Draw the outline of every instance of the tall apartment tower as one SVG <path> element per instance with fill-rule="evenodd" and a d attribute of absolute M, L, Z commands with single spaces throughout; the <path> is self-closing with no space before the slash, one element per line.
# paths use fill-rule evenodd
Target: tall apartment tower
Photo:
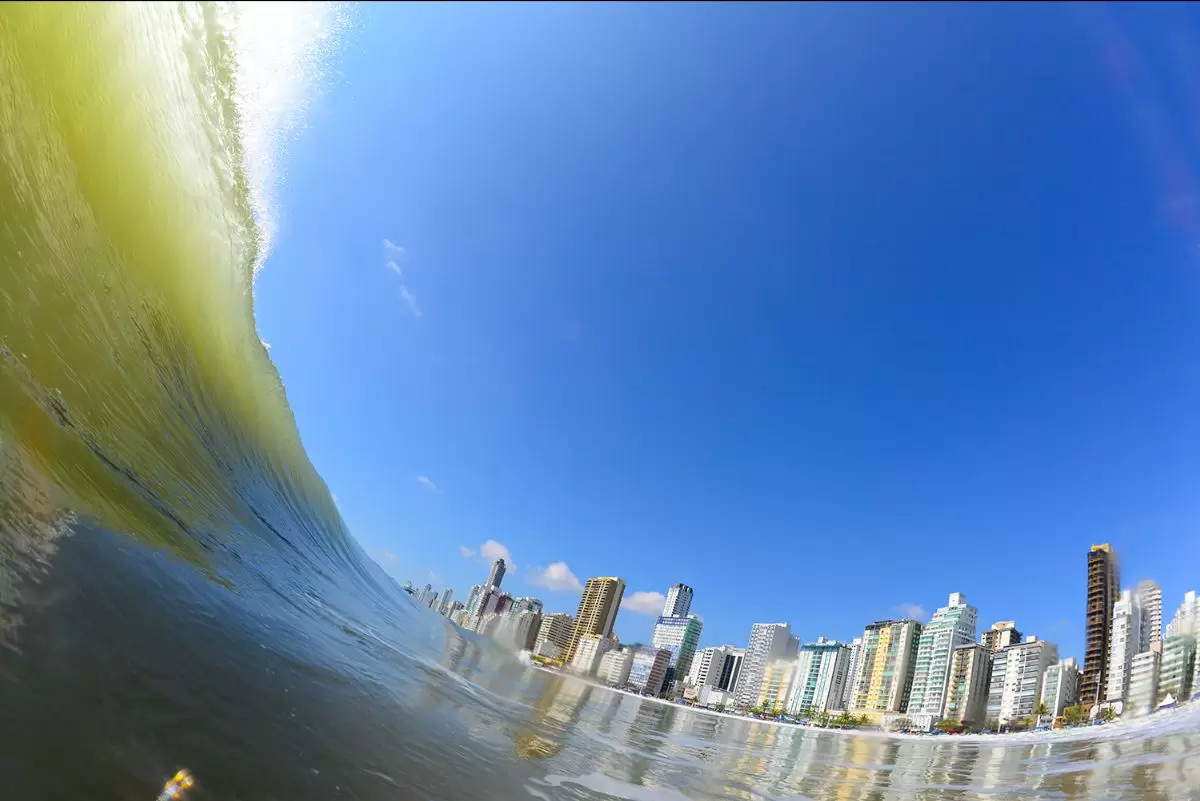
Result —
<path fill-rule="evenodd" d="M 952 653 L 944 716 L 949 719 L 958 720 L 970 728 L 979 728 L 984 724 L 991 674 L 992 653 L 986 644 L 968 644 L 956 647 Z"/>
<path fill-rule="evenodd" d="M 1200 599 L 1195 591 L 1188 591 L 1173 617 L 1172 621 L 1167 625 L 1167 636 L 1200 633 Z"/>
<path fill-rule="evenodd" d="M 495 588 L 499 588 L 506 571 L 506 564 L 504 558 L 498 558 L 493 564 L 488 577 L 487 586 Z"/>
<path fill-rule="evenodd" d="M 938 609 L 921 633 L 915 661 L 913 681 L 906 712 L 914 714 L 929 714 L 941 719 L 944 711 L 953 650 L 959 646 L 972 644 L 975 639 L 978 615 L 976 608 L 966 603 L 966 596 L 960 593 L 951 593 L 947 606 Z"/>
<path fill-rule="evenodd" d="M 1016 628 L 1015 621 L 1000 621 L 993 624 L 990 629 L 984 632 L 980 639 L 981 644 L 987 647 L 991 654 L 1009 645 L 1021 643 L 1022 633 Z"/>
<path fill-rule="evenodd" d="M 753 626 L 734 694 L 737 702 L 745 706 L 753 706 L 757 701 L 768 664 L 783 659 L 795 658 L 798 641 L 791 635 L 789 623 L 760 623 Z"/>
<path fill-rule="evenodd" d="M 807 710 L 823 712 L 840 706 L 848 673 L 850 650 L 846 645 L 820 637 L 816 642 L 802 645 L 798 653 L 796 674 L 788 704 L 789 714 L 800 714 Z"/>
<path fill-rule="evenodd" d="M 1131 663 L 1134 657 L 1148 649 L 1143 641 L 1142 610 L 1139 603 L 1139 596 L 1130 590 L 1124 590 L 1114 604 L 1111 616 L 1105 686 L 1105 701 L 1127 701 L 1129 689 Z"/>
<path fill-rule="evenodd" d="M 1161 653 L 1163 626 L 1162 599 L 1160 586 L 1152 580 L 1144 580 L 1139 583 L 1135 592 L 1141 611 L 1141 645 L 1139 653 L 1149 649 Z"/>
<path fill-rule="evenodd" d="M 668 592 L 661 617 L 686 617 L 690 610 L 690 606 L 693 599 L 693 589 L 689 586 L 681 583 L 677 583 L 672 585 Z"/>
<path fill-rule="evenodd" d="M 625 580 L 615 577 L 596 577 L 588 579 L 582 593 L 568 647 L 563 658 L 568 664 L 573 658 L 579 639 L 584 635 L 598 635 L 606 638 L 611 636 L 617 613 L 625 588 Z"/>
<path fill-rule="evenodd" d="M 865 628 L 862 638 L 862 649 L 858 671 L 854 684 L 852 708 L 868 712 L 898 712 L 906 709 L 912 686 L 917 651 L 923 625 L 915 620 L 886 620 L 873 623 Z"/>
<path fill-rule="evenodd" d="M 1109 640 L 1113 606 L 1119 594 L 1119 580 L 1116 554 L 1108 544 L 1092 545 L 1087 557 L 1087 591 L 1084 663 L 1078 698 L 1080 704 L 1089 707 L 1105 701 Z"/>
<path fill-rule="evenodd" d="M 853 706 L 855 681 L 858 674 L 862 650 L 862 637 L 855 637 L 849 645 L 849 656 L 847 676 L 844 685 L 842 697 L 836 708 L 848 709 Z"/>
<path fill-rule="evenodd" d="M 1042 696 L 1043 680 L 1047 669 L 1058 660 L 1057 646 L 1030 635 L 1023 643 L 1008 646 L 994 654 L 987 706 L 987 718 L 1002 724 L 1032 715 Z"/>

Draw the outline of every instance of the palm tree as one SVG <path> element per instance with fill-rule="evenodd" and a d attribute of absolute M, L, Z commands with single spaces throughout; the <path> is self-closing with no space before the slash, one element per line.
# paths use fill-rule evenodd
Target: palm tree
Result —
<path fill-rule="evenodd" d="M 1035 706 L 1033 713 L 1035 717 L 1034 727 L 1039 726 L 1042 717 L 1049 714 L 1048 708 L 1044 702 L 1038 702 Z"/>

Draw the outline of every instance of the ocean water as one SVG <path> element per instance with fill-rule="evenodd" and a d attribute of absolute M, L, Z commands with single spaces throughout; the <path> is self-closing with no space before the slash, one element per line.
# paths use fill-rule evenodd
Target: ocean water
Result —
<path fill-rule="evenodd" d="M 0 18 L 0 799 L 151 799 L 179 767 L 193 771 L 195 799 L 629 799 L 749 799 L 1200 798 L 1200 716 L 1183 712 L 1142 725 L 1015 739 L 919 739 L 800 730 L 711 716 L 634 698 L 519 665 L 510 655 L 416 607 L 357 546 L 303 450 L 280 380 L 254 328 L 253 282 L 270 249 L 276 165 L 336 49 L 350 12 L 336 6 L 153 5 L 4 5 Z"/>

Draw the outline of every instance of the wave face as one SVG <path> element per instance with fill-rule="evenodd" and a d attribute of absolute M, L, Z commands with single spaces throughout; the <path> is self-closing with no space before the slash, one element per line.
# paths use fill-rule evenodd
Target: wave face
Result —
<path fill-rule="evenodd" d="M 278 376 L 255 332 L 252 281 L 270 246 L 274 166 L 346 21 L 337 7 L 182 4 L 11 4 L 0 10 L 0 723 L 0 796 L 7 801 L 61 798 L 148 799 L 182 766 L 199 779 L 191 797 L 207 799 L 625 798 L 631 801 L 726 798 L 982 798 L 1024 787 L 1023 797 L 1171 798 L 1195 788 L 1200 747 L 1194 714 L 1164 718 L 1150 728 L 999 742 L 936 743 L 785 729 L 687 712 L 532 670 L 413 604 L 362 552 L 347 531 L 323 482 L 306 458 Z"/>

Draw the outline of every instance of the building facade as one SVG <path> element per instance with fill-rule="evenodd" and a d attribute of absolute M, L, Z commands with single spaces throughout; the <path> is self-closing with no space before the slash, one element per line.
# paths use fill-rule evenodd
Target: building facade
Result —
<path fill-rule="evenodd" d="M 575 649 L 580 637 L 587 635 L 611 636 L 617 613 L 625 588 L 624 580 L 614 577 L 595 577 L 588 579 L 581 596 L 570 640 L 566 649 L 566 658 L 568 662 L 573 658 Z"/>
<path fill-rule="evenodd" d="M 443 615 L 448 615 L 451 609 L 453 596 L 453 592 L 452 588 L 447 587 L 444 592 L 438 608 L 439 613 Z"/>
<path fill-rule="evenodd" d="M 1197 644 L 1196 637 L 1192 634 L 1173 634 L 1167 636 L 1163 642 L 1158 691 L 1158 702 L 1164 701 L 1168 695 L 1181 702 L 1189 700 L 1194 693 L 1193 678 L 1195 672 Z"/>
<path fill-rule="evenodd" d="M 1119 593 L 1119 578 L 1116 554 L 1108 544 L 1092 545 L 1087 557 L 1087 582 L 1085 648 L 1082 677 L 1079 692 L 1079 702 L 1088 707 L 1098 704 L 1106 699 L 1106 682 L 1112 610 Z"/>
<path fill-rule="evenodd" d="M 610 686 L 621 687 L 627 684 L 631 669 L 634 655 L 632 650 L 628 648 L 609 650 L 601 659 L 597 674 L 597 678 Z"/>
<path fill-rule="evenodd" d="M 923 627 L 919 640 L 914 666 L 913 682 L 906 710 L 909 714 L 928 714 L 939 720 L 944 713 L 951 660 L 954 649 L 960 646 L 974 643 L 978 620 L 977 610 L 966 602 L 966 596 L 960 593 L 951 593 L 946 606 L 938 609 L 929 623 Z"/>
<path fill-rule="evenodd" d="M 873 713 L 899 712 L 906 708 L 911 690 L 917 650 L 923 626 L 915 620 L 887 620 L 872 623 L 864 630 L 859 668 L 855 683 L 853 708 L 862 712 Z"/>
<path fill-rule="evenodd" d="M 945 708 L 943 714 L 945 718 L 959 721 L 969 728 L 980 728 L 984 725 L 991 676 L 992 654 L 989 645 L 972 643 L 959 646 L 953 650 L 950 666 Z"/>
<path fill-rule="evenodd" d="M 696 653 L 686 680 L 687 684 L 697 689 L 704 687 L 718 687 L 726 659 L 731 654 L 740 650 L 727 645 L 707 648 Z"/>
<path fill-rule="evenodd" d="M 848 709 L 853 705 L 855 684 L 855 680 L 858 674 L 862 650 L 862 637 L 855 637 L 849 645 L 849 654 L 847 676 L 844 686 L 842 696 L 836 708 L 844 710 Z"/>
<path fill-rule="evenodd" d="M 1157 708 L 1159 670 L 1161 653 L 1151 650 L 1146 650 L 1134 656 L 1131 661 L 1128 684 L 1125 700 L 1123 715 L 1136 716 L 1149 714 Z"/>
<path fill-rule="evenodd" d="M 741 672 L 745 657 L 745 649 L 729 648 L 726 654 L 715 688 L 735 695 L 740 680 Z"/>
<path fill-rule="evenodd" d="M 1184 634 L 1200 635 L 1200 599 L 1195 591 L 1188 591 L 1167 627 L 1167 635 Z"/>
<path fill-rule="evenodd" d="M 1163 628 L 1162 595 L 1160 586 L 1152 580 L 1144 580 L 1139 583 L 1135 592 L 1138 604 L 1141 610 L 1141 629 L 1140 638 L 1142 651 L 1149 649 L 1161 652 L 1161 644 Z"/>
<path fill-rule="evenodd" d="M 1114 604 L 1111 616 L 1109 640 L 1109 657 L 1106 672 L 1106 683 L 1105 700 L 1110 702 L 1127 700 L 1131 665 L 1133 658 L 1144 650 L 1142 640 L 1144 632 L 1142 625 L 1141 608 L 1137 596 L 1132 591 L 1124 590 Z"/>
<path fill-rule="evenodd" d="M 690 607 L 693 599 L 693 590 L 690 586 L 680 583 L 676 583 L 669 589 L 661 617 L 687 617 L 690 611 Z"/>
<path fill-rule="evenodd" d="M 1044 677 L 1040 702 L 1045 705 L 1048 714 L 1054 717 L 1062 715 L 1065 708 L 1076 704 L 1081 673 L 1074 658 L 1066 658 L 1047 667 Z"/>
<path fill-rule="evenodd" d="M 610 638 L 597 635 L 584 635 L 578 641 L 574 655 L 570 663 L 571 670 L 581 676 L 591 676 L 595 674 L 604 655 L 616 646 L 615 641 Z"/>
<path fill-rule="evenodd" d="M 792 693 L 787 704 L 789 714 L 818 713 L 840 708 L 849 672 L 850 648 L 843 644 L 820 637 L 816 642 L 801 645 L 796 662 L 796 671 Z"/>
<path fill-rule="evenodd" d="M 1015 621 L 1000 621 L 995 623 L 981 635 L 980 642 L 988 648 L 990 653 L 994 653 L 1007 646 L 1020 643 L 1022 639 L 1022 635 L 1016 627 Z"/>
<path fill-rule="evenodd" d="M 498 558 L 493 564 L 490 571 L 486 586 L 499 589 L 506 572 L 506 564 L 504 558 Z"/>
<path fill-rule="evenodd" d="M 765 666 L 758 695 L 753 704 L 771 714 L 781 714 L 787 711 L 788 701 L 792 693 L 797 671 L 797 659 L 782 659 L 770 662 Z"/>
<path fill-rule="evenodd" d="M 544 616 L 535 641 L 535 651 L 539 644 L 545 641 L 551 641 L 557 648 L 560 656 L 566 653 L 571 640 L 571 634 L 574 628 L 574 620 L 571 615 L 564 613 L 557 613 Z"/>
<path fill-rule="evenodd" d="M 634 650 L 626 685 L 632 689 L 643 694 L 657 696 L 661 693 L 670 656 L 667 651 L 659 649 L 642 647 Z"/>
<path fill-rule="evenodd" d="M 1031 717 L 1042 696 L 1042 682 L 1047 668 L 1058 660 L 1057 647 L 1053 644 L 1031 636 L 1023 643 L 1007 646 L 994 654 L 986 714 L 989 721 L 996 721 L 1001 724 L 1009 724 L 1023 718 Z"/>
<path fill-rule="evenodd" d="M 665 689 L 671 689 L 690 671 L 702 630 L 702 623 L 698 617 L 691 615 L 685 617 L 659 617 L 654 628 L 651 643 L 653 647 L 666 650 L 671 654 L 665 679 Z"/>
<path fill-rule="evenodd" d="M 736 702 L 747 707 L 756 705 L 762 687 L 762 683 L 767 665 L 778 660 L 794 657 L 797 646 L 796 638 L 791 635 L 789 623 L 760 623 L 753 625 L 749 641 L 734 693 Z"/>

